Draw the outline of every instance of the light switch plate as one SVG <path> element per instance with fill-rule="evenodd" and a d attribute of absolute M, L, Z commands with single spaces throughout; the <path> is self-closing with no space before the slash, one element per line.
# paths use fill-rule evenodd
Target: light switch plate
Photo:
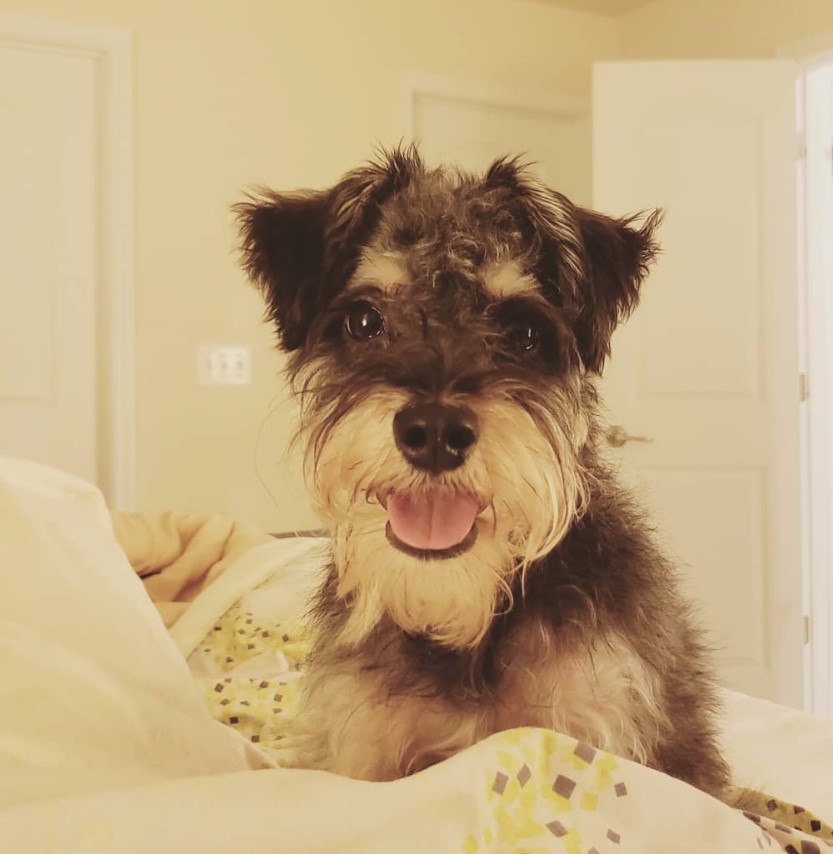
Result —
<path fill-rule="evenodd" d="M 198 350 L 198 380 L 200 385 L 244 385 L 251 383 L 251 348 L 247 346 L 200 346 Z"/>

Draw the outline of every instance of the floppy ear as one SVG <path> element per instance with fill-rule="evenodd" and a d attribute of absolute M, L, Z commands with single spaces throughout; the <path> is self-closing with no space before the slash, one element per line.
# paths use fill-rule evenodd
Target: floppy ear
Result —
<path fill-rule="evenodd" d="M 284 194 L 264 190 L 234 207 L 241 230 L 242 263 L 250 279 L 261 288 L 267 304 L 267 317 L 276 324 L 281 347 L 287 351 L 303 347 L 312 320 L 318 310 L 346 284 L 356 265 L 361 249 L 378 221 L 380 203 L 410 181 L 413 176 L 424 168 L 415 149 L 411 148 L 382 151 L 376 161 L 350 172 L 332 189 Z"/>
<path fill-rule="evenodd" d="M 622 219 L 615 219 L 587 210 L 575 208 L 575 217 L 583 245 L 583 281 L 576 297 L 578 301 L 575 331 L 579 353 L 587 370 L 600 374 L 610 351 L 610 339 L 617 325 L 629 316 L 638 303 L 639 288 L 659 250 L 653 236 L 654 230 L 661 224 L 663 213 L 658 210 Z"/>
<path fill-rule="evenodd" d="M 314 192 L 292 195 L 284 195 L 264 190 L 259 196 L 234 207 L 240 225 L 243 265 L 250 279 L 260 287 L 267 304 L 267 316 L 276 325 L 281 346 L 287 350 L 295 350 L 303 344 L 310 312 L 321 295 L 321 279 L 325 236 L 329 217 L 330 201 L 328 192 Z"/>

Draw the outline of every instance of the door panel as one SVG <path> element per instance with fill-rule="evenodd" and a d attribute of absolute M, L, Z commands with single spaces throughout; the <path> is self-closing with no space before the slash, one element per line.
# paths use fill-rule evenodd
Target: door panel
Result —
<path fill-rule="evenodd" d="M 91 57 L 3 46 L 0 50 L 0 313 L 0 454 L 25 457 L 52 464 L 95 482 L 97 478 L 96 439 L 96 338 L 95 311 L 97 263 L 97 162 L 98 138 L 95 61 Z"/>
<path fill-rule="evenodd" d="M 767 667 L 765 601 L 765 570 L 762 550 L 765 504 L 763 472 L 759 470 L 657 469 L 645 468 L 639 473 L 660 528 L 667 540 L 667 549 L 678 553 L 677 558 L 683 569 L 682 581 L 686 592 L 699 604 L 701 621 L 724 630 L 725 651 L 738 661 L 755 669 Z M 720 494 L 722 504 L 732 506 L 732 525 L 727 527 L 720 538 L 704 536 L 690 520 L 707 520 L 712 514 L 716 494 Z M 729 569 L 720 581 L 718 596 L 712 588 L 715 579 L 711 573 L 699 573 L 698 568 L 719 566 Z M 737 622 L 737 605 L 744 602 L 743 631 L 731 633 L 725 631 Z"/>
<path fill-rule="evenodd" d="M 760 212 L 761 135 L 759 123 L 750 119 L 734 121 L 702 113 L 680 121 L 655 121 L 647 127 L 641 156 L 654 165 L 654 185 L 644 187 L 670 211 L 662 235 L 664 258 L 658 273 L 662 286 L 653 287 L 642 309 L 644 337 L 640 341 L 637 375 L 643 394 L 681 397 L 760 396 L 761 269 Z M 697 180 L 698 164 L 708 164 L 711 173 L 707 181 Z M 687 242 L 696 238 L 700 251 L 686 252 Z M 732 188 L 718 200 L 714 195 L 717 187 Z M 692 164 L 691 152 L 699 153 Z M 720 204 L 719 217 L 713 210 Z"/>

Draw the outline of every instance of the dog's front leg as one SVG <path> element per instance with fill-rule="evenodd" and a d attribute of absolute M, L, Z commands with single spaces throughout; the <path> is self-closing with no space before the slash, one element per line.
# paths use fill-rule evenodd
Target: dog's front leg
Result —
<path fill-rule="evenodd" d="M 394 780 L 425 768 L 473 744 L 486 735 L 483 715 L 473 708 L 461 708 L 417 690 L 406 694 L 393 694 L 383 679 L 382 670 L 365 666 L 358 662 L 340 662 L 336 664 L 320 664 L 311 666 L 301 713 L 295 726 L 296 767 L 321 769 L 357 779 L 376 781 Z"/>

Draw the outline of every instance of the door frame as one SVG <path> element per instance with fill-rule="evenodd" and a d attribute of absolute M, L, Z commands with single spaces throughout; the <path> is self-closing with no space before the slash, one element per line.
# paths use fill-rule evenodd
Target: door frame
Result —
<path fill-rule="evenodd" d="M 821 88 L 813 79 L 821 69 L 830 68 L 828 85 L 833 84 L 833 31 L 826 31 L 784 46 L 778 51 L 779 55 L 797 61 L 797 105 L 799 216 L 799 239 L 800 257 L 799 276 L 802 317 L 802 370 L 807 378 L 803 418 L 803 506 L 805 549 L 804 581 L 805 591 L 805 612 L 808 616 L 805 699 L 807 709 L 820 715 L 833 716 L 833 579 L 829 576 L 833 565 L 833 538 L 830 521 L 833 511 L 833 352 L 827 341 L 833 318 L 833 304 L 829 292 L 830 279 L 833 274 L 833 256 L 824 250 L 821 231 L 833 217 L 829 198 L 833 198 L 833 170 L 828 159 L 832 151 L 822 152 L 820 133 L 828 133 L 812 117 L 821 96 Z M 822 198 L 826 191 L 829 197 L 826 204 Z"/>
<path fill-rule="evenodd" d="M 136 493 L 134 263 L 133 93 L 131 34 L 125 30 L 87 26 L 56 20 L 0 13 L 0 45 L 34 50 L 85 55 L 94 59 L 100 107 L 99 146 L 99 210 L 97 259 L 99 274 L 96 284 L 97 390 L 97 421 L 99 425 L 99 446 L 96 452 L 100 486 L 111 509 L 134 510 Z"/>

